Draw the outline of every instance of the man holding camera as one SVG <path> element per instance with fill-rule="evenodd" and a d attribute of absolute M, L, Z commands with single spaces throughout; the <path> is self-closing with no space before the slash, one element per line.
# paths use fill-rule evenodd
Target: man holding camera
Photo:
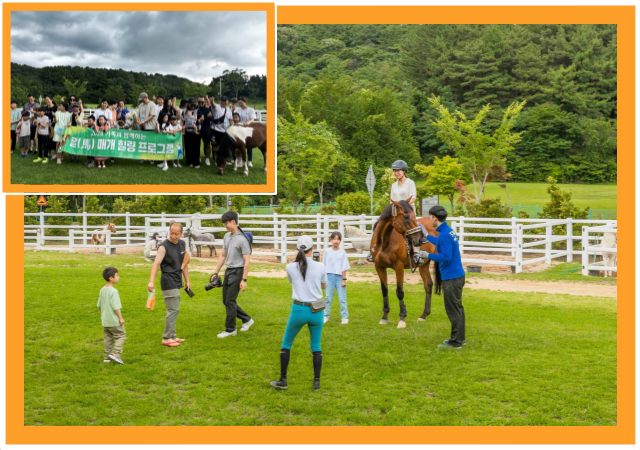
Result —
<path fill-rule="evenodd" d="M 240 331 L 248 331 L 255 321 L 237 304 L 237 298 L 240 290 L 245 291 L 250 261 L 251 245 L 247 236 L 238 226 L 238 214 L 234 211 L 228 211 L 223 214 L 221 219 L 228 232 L 224 237 L 222 253 L 217 265 L 215 272 L 209 279 L 213 286 L 220 287 L 220 280 L 217 274 L 226 262 L 226 269 L 223 284 L 223 303 L 226 309 L 226 330 L 216 336 L 220 338 L 237 335 L 236 321 L 238 317 L 243 323 Z"/>
<path fill-rule="evenodd" d="M 179 339 L 176 334 L 176 326 L 180 303 L 180 292 L 182 285 L 182 275 L 184 274 L 187 292 L 191 292 L 188 270 L 188 265 L 190 258 L 186 250 L 186 243 L 180 239 L 183 227 L 180 222 L 175 222 L 170 227 L 170 236 L 159 245 L 147 290 L 153 292 L 156 275 L 159 267 L 161 271 L 161 287 L 166 309 L 165 327 L 162 344 L 171 347 L 179 346 L 185 339 Z"/>

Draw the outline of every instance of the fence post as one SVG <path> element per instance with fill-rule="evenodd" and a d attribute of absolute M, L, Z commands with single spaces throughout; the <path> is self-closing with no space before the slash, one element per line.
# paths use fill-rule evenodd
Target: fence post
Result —
<path fill-rule="evenodd" d="M 45 223 L 45 218 L 44 213 L 42 210 L 40 213 L 40 219 L 41 233 L 41 237 L 43 245 L 44 245 L 45 241 L 45 227 L 44 229 Z"/>
<path fill-rule="evenodd" d="M 69 253 L 74 253 L 74 239 L 75 239 L 74 235 L 74 231 L 75 230 L 71 229 L 69 231 Z"/>
<path fill-rule="evenodd" d="M 460 223 L 459 227 L 460 230 L 458 242 L 459 242 L 459 246 L 460 254 L 463 255 L 464 253 L 464 233 L 465 229 L 464 224 L 464 216 L 460 216 Z"/>
<path fill-rule="evenodd" d="M 129 244 L 131 243 L 130 224 L 130 212 L 126 212 L 125 220 L 126 230 L 126 243 Z"/>
<path fill-rule="evenodd" d="M 582 230 L 582 259 L 581 257 L 582 263 L 582 276 L 588 276 L 589 274 L 588 268 L 589 262 L 589 257 L 587 249 L 589 245 L 587 227 L 583 225 Z"/>
<path fill-rule="evenodd" d="M 112 231 L 108 230 L 106 232 L 106 237 L 105 241 L 106 245 L 105 252 L 106 255 L 110 255 L 111 253 L 111 232 Z"/>
<path fill-rule="evenodd" d="M 88 222 L 87 213 L 86 211 L 83 211 L 83 239 L 82 241 L 83 245 L 87 245 L 87 233 L 88 231 L 87 226 Z"/>
<path fill-rule="evenodd" d="M 329 222 L 329 218 L 325 216 L 324 221 L 324 230 L 323 245 L 323 249 L 324 249 L 328 248 L 329 236 L 329 229 L 330 231 Z"/>
<path fill-rule="evenodd" d="M 366 230 L 366 224 L 362 223 L 359 225 L 360 231 L 361 229 L 364 233 Z M 361 214 L 360 217 L 360 221 L 363 222 L 366 220 L 366 214 Z"/>
<path fill-rule="evenodd" d="M 279 250 L 278 231 L 278 213 L 276 212 L 274 213 L 273 214 L 273 220 L 274 224 L 273 226 L 274 246 L 274 250 Z"/>
<path fill-rule="evenodd" d="M 567 221 L 566 236 L 567 234 L 567 262 L 573 262 L 573 222 L 572 218 L 568 218 Z"/>
<path fill-rule="evenodd" d="M 316 234 L 317 232 L 316 241 L 316 247 L 319 251 L 320 250 L 322 241 L 322 226 L 321 221 L 322 223 L 322 218 L 320 213 L 316 213 L 316 221 L 317 219 L 316 226 Z"/>
<path fill-rule="evenodd" d="M 547 222 L 545 235 L 546 233 L 545 241 L 546 239 L 545 250 L 546 263 L 550 266 L 552 261 L 551 254 L 551 250 L 552 242 L 551 244 L 552 233 L 552 229 L 551 222 L 549 219 Z"/>
<path fill-rule="evenodd" d="M 515 257 L 516 252 L 517 240 L 517 231 L 515 227 L 517 226 L 516 217 L 512 217 L 511 220 L 511 224 L 513 228 L 511 230 L 511 242 L 512 246 L 511 257 Z"/>
<path fill-rule="evenodd" d="M 283 219 L 281 223 L 281 236 L 282 240 L 281 253 L 281 261 L 279 262 L 286 264 L 287 262 L 287 219 Z"/>
<path fill-rule="evenodd" d="M 164 229 L 166 226 L 165 214 L 163 211 L 161 214 L 161 220 L 162 228 Z"/>
<path fill-rule="evenodd" d="M 149 216 L 145 216 L 145 245 L 150 235 L 150 218 Z"/>
<path fill-rule="evenodd" d="M 516 232 L 516 239 L 515 260 L 516 264 L 515 269 L 515 273 L 517 274 L 522 272 L 523 250 L 523 232 L 522 225 L 518 225 Z"/>

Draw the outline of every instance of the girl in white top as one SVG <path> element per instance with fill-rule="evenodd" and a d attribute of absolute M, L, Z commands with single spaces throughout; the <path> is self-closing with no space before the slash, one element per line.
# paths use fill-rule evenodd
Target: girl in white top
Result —
<path fill-rule="evenodd" d="M 337 289 L 340 305 L 340 311 L 342 319 L 342 324 L 348 324 L 348 315 L 346 293 L 346 282 L 347 280 L 346 271 L 350 269 L 350 265 L 345 250 L 340 248 L 342 237 L 340 232 L 334 231 L 330 236 L 332 247 L 324 251 L 323 258 L 323 262 L 326 268 L 328 282 L 327 280 L 326 298 L 327 306 L 324 313 L 324 323 L 328 323 L 330 316 L 330 311 L 334 293 Z"/>
<path fill-rule="evenodd" d="M 397 180 L 391 187 L 390 199 L 397 202 L 404 200 L 410 204 L 415 212 L 415 202 L 417 194 L 416 186 L 414 181 L 406 177 L 406 173 L 408 169 L 406 162 L 399 160 L 394 162 L 391 168 Z"/>

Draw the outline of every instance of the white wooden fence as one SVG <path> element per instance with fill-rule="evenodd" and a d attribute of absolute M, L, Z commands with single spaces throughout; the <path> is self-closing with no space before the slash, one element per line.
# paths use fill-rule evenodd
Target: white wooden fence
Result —
<path fill-rule="evenodd" d="M 259 122 L 266 123 L 267 121 L 267 111 L 265 110 L 255 110 L 256 116 L 255 122 Z M 97 109 L 85 109 L 84 112 L 84 118 L 85 122 L 87 120 L 89 116 L 93 115 L 94 113 Z M 137 108 L 133 109 L 129 109 L 130 112 L 137 112 Z"/>
<path fill-rule="evenodd" d="M 520 273 L 524 266 L 542 261 L 550 264 L 553 259 L 564 257 L 571 263 L 575 255 L 583 256 L 583 273 L 593 270 L 617 271 L 617 267 L 605 267 L 602 262 L 589 264 L 589 256 L 606 252 L 617 252 L 616 248 L 610 249 L 597 246 L 603 233 L 617 230 L 617 220 L 531 219 L 499 219 L 452 217 L 447 221 L 458 235 L 462 262 L 469 263 L 512 266 L 514 273 Z M 198 234 L 226 232 L 224 226 L 204 226 L 202 222 L 220 220 L 222 214 L 186 214 L 182 215 L 158 214 L 113 214 L 25 213 L 25 217 L 38 217 L 39 224 L 24 226 L 24 245 L 35 246 L 37 250 L 50 250 L 73 251 L 78 248 L 104 248 L 106 254 L 112 254 L 112 249 L 141 246 L 156 232 L 164 239 L 171 219 L 178 221 Z M 377 216 L 313 215 L 284 215 L 275 213 L 260 215 L 240 215 L 240 225 L 243 229 L 254 233 L 254 244 L 261 245 L 253 250 L 255 255 L 276 256 L 283 262 L 290 256 L 296 254 L 295 245 L 297 238 L 303 234 L 309 235 L 314 239 L 319 250 L 330 247 L 330 233 L 337 230 L 343 234 L 342 248 L 347 249 L 353 248 L 353 242 L 369 240 Z M 87 224 L 90 217 L 102 217 L 105 224 L 116 217 L 124 217 L 125 226 L 117 226 L 115 234 L 106 230 L 106 244 L 101 246 L 90 245 L 91 234 L 102 226 L 92 226 Z M 510 260 L 493 260 L 464 257 L 467 252 L 497 252 L 510 254 Z M 46 225 L 46 217 L 75 217 L 79 223 L 70 225 Z M 346 238 L 344 231 L 347 225 L 358 227 L 370 236 L 363 238 Z M 68 236 L 44 236 L 47 229 L 68 229 Z M 222 245 L 222 239 L 216 239 L 213 243 L 206 241 L 192 241 L 192 250 L 198 245 Z M 133 217 L 144 217 L 145 225 L 130 225 Z M 554 226 L 566 225 L 566 234 L 554 234 Z M 582 236 L 573 236 L 573 225 L 582 225 Z M 467 240 L 472 237 L 492 238 L 493 242 L 482 242 Z M 349 258 L 367 257 L 366 253 L 348 253 Z M 577 251 L 572 246 L 576 240 L 581 241 L 582 249 Z M 563 249 L 554 249 L 552 243 L 565 242 Z M 65 248 L 46 246 L 47 243 L 65 245 Z"/>

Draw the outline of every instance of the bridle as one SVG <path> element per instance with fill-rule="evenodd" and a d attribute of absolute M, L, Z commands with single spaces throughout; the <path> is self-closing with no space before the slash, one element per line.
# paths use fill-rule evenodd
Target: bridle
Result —
<path fill-rule="evenodd" d="M 422 230 L 420 226 L 408 229 L 406 228 L 397 221 L 398 212 L 395 204 L 392 204 L 393 227 L 395 231 L 402 235 L 405 241 L 407 254 L 411 271 L 414 274 L 418 267 L 419 266 L 413 267 L 413 259 L 412 255 L 413 251 L 413 247 L 409 241 L 409 236 L 418 232 L 422 233 Z M 401 214 L 405 217 L 410 216 L 410 214 L 404 212 Z"/>

